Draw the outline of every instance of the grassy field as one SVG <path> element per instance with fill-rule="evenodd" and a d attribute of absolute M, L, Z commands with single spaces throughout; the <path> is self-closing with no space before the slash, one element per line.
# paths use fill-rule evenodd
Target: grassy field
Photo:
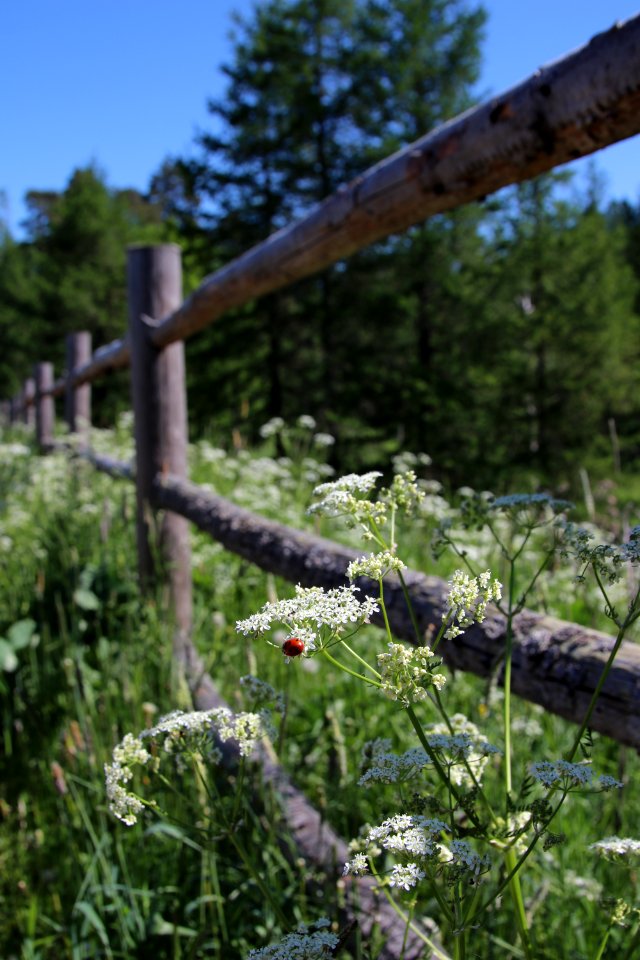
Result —
<path fill-rule="evenodd" d="M 136 789 L 163 810 L 144 812 L 135 826 L 125 827 L 108 810 L 103 768 L 126 733 L 150 729 L 164 714 L 193 708 L 171 665 L 171 626 L 162 596 L 141 598 L 135 582 L 134 487 L 98 474 L 87 463 L 60 455 L 34 457 L 25 435 L 13 433 L 0 445 L 0 634 L 2 734 L 0 800 L 0 956 L 7 958 L 241 958 L 322 915 L 337 923 L 343 899 L 340 884 L 299 860 L 277 800 L 248 761 L 230 775 L 215 767 L 174 763 L 163 779 L 144 769 Z M 293 590 L 194 532 L 195 642 L 221 692 L 235 711 L 252 709 L 238 678 L 249 673 L 272 685 L 285 699 L 274 742 L 283 763 L 314 805 L 346 840 L 404 809 L 423 810 L 432 792 L 427 776 L 402 783 L 359 787 L 363 751 L 374 738 L 387 738 L 398 753 L 417 745 L 405 708 L 318 656 L 289 662 L 267 641 L 237 634 L 235 623 Z M 625 783 L 623 790 L 573 792 L 553 824 L 554 843 L 540 844 L 522 871 L 522 897 L 532 941 L 530 956 L 555 960 L 637 957 L 636 874 L 628 865 L 600 860 L 588 845 L 608 836 L 635 837 L 640 816 L 637 755 L 598 736 L 590 749 L 596 769 Z M 358 532 L 306 513 L 315 486 L 329 477 L 320 443 L 304 424 L 284 436 L 287 456 L 276 456 L 275 438 L 267 435 L 261 450 L 229 452 L 202 442 L 191 449 L 192 478 L 262 514 L 356 544 Z M 511 704 L 514 781 L 526 783 L 529 763 L 566 756 L 576 729 L 522 701 Z M 555 560 L 538 579 L 527 605 L 610 630 L 594 583 L 575 584 L 575 570 Z M 462 713 L 479 726 L 486 740 L 504 750 L 503 693 L 496 685 L 465 675 L 449 676 L 442 694 L 449 715 Z M 457 515 L 434 486 L 425 481 L 427 509 L 396 529 L 401 555 L 410 566 L 449 577 L 461 562 L 450 552 L 433 561 L 429 544 L 437 522 Z M 484 958 L 525 956 L 506 891 L 472 926 L 464 955 L 455 944 L 448 955 Z M 432 890 L 391 891 L 410 913 L 436 918 L 453 944 L 457 937 Z M 479 567 L 502 577 L 503 559 L 484 531 L 465 531 L 465 549 Z M 386 648 L 387 640 L 379 629 L 366 626 L 352 641 L 355 653 L 367 660 Z M 95 445 L 124 458 L 131 452 L 126 418 L 115 432 L 98 435 Z M 485 781 L 489 801 L 502 804 L 501 754 L 490 755 Z M 339 955 L 354 960 L 378 957 L 381 940 L 364 942 L 355 933 Z M 609 922 L 620 898 L 633 908 L 620 924 Z M 437 719 L 427 702 L 415 706 L 426 726 Z M 622 604 L 632 585 L 627 578 L 613 589 Z M 399 465 L 428 473 L 428 465 L 411 459 Z M 499 876 L 500 855 L 488 845 Z"/>

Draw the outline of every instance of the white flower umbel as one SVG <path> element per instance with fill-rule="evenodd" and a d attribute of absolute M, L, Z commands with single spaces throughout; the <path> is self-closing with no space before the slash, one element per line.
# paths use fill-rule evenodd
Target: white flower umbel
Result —
<path fill-rule="evenodd" d="M 608 775 L 602 775 L 596 778 L 591 767 L 586 764 L 557 760 L 559 761 L 542 761 L 531 764 L 530 769 L 532 776 L 547 788 L 557 785 L 568 791 L 572 789 L 587 788 L 597 785 L 602 790 L 619 789 L 623 788 L 623 783 Z"/>
<path fill-rule="evenodd" d="M 254 709 L 259 709 L 265 707 L 271 707 L 279 714 L 284 714 L 285 708 L 285 703 L 283 694 L 277 693 L 271 685 L 250 674 L 241 677 L 239 682 L 244 694 L 251 703 Z"/>
<path fill-rule="evenodd" d="M 420 869 L 416 864 L 411 862 L 405 865 L 395 865 L 392 869 L 389 879 L 389 886 L 394 887 L 398 887 L 407 890 L 407 891 L 416 886 L 419 881 L 425 878 L 425 872 Z"/>
<path fill-rule="evenodd" d="M 357 599 L 358 588 L 352 585 L 324 591 L 321 587 L 304 588 L 297 585 L 294 597 L 265 604 L 262 610 L 246 619 L 238 622 L 236 628 L 239 633 L 262 636 L 276 624 L 287 626 L 291 636 L 302 640 L 304 644 L 303 655 L 307 656 L 333 640 L 353 631 L 370 620 L 373 613 L 379 609 L 378 604 L 373 598 L 367 597 L 361 602 Z"/>
<path fill-rule="evenodd" d="M 413 877 L 412 887 L 424 876 L 421 869 L 428 861 L 438 862 L 442 849 L 442 835 L 451 830 L 443 820 L 416 815 L 401 814 L 388 819 L 378 826 L 370 829 L 362 840 L 370 856 L 374 856 L 384 849 L 401 858 L 409 858 L 409 863 L 404 864 L 404 869 L 408 869 L 409 873 L 403 873 L 401 867 L 396 868 L 399 872 L 393 875 L 398 881 L 396 885 L 409 889 L 401 879 L 408 880 Z M 368 872 L 368 861 L 365 852 L 360 852 L 344 865 L 344 875 L 361 875 Z"/>
<path fill-rule="evenodd" d="M 361 557 L 351 562 L 347 569 L 347 578 L 352 581 L 361 576 L 365 576 L 375 580 L 379 580 L 385 577 L 389 572 L 399 572 L 407 568 L 401 559 L 389 551 L 384 551 L 379 553 Z"/>
<path fill-rule="evenodd" d="M 376 470 L 362 475 L 350 474 L 336 480 L 321 484 L 314 489 L 314 497 L 319 499 L 308 508 L 308 514 L 324 516 L 331 518 L 344 517 L 348 526 L 353 527 L 361 523 L 366 533 L 370 531 L 370 526 L 385 523 L 387 508 L 385 503 L 372 501 L 366 497 L 374 488 L 378 479 L 382 474 Z"/>
<path fill-rule="evenodd" d="M 449 582 L 450 589 L 446 601 L 446 607 L 442 617 L 443 621 L 450 624 L 445 632 L 444 636 L 449 639 L 457 637 L 469 626 L 475 622 L 482 622 L 485 617 L 486 608 L 488 603 L 498 601 L 502 595 L 501 591 L 502 585 L 497 579 L 491 580 L 491 572 L 488 570 L 476 577 L 472 578 L 461 570 L 457 570 Z"/>
<path fill-rule="evenodd" d="M 489 870 L 491 865 L 490 858 L 486 855 L 481 856 L 475 852 L 467 841 L 457 839 L 450 842 L 449 849 L 451 858 L 448 862 L 450 867 L 454 866 L 456 876 L 461 873 L 468 874 L 474 880 Z"/>
<path fill-rule="evenodd" d="M 133 768 L 142 765 L 158 768 L 164 755 L 168 754 L 183 767 L 182 755 L 189 753 L 203 758 L 211 765 L 218 764 L 223 757 L 216 741 L 234 740 L 238 745 L 241 756 L 250 756 L 257 742 L 269 732 L 268 717 L 263 713 L 234 713 L 225 707 L 187 713 L 177 711 L 161 719 L 154 727 L 143 731 L 136 737 L 129 732 L 113 750 L 113 763 L 105 766 L 106 789 L 111 812 L 129 827 L 136 823 L 137 815 L 145 805 L 137 795 L 127 790 L 126 786 L 133 778 Z M 154 756 L 144 745 L 155 740 L 162 749 Z"/>
<path fill-rule="evenodd" d="M 605 838 L 590 845 L 589 849 L 597 853 L 606 860 L 615 861 L 633 861 L 637 862 L 640 857 L 640 841 L 629 838 L 620 838 L 616 836 Z"/>
<path fill-rule="evenodd" d="M 403 783 L 418 776 L 422 769 L 433 762 L 423 749 L 415 747 L 410 749 L 402 754 L 397 754 L 390 751 L 376 753 L 370 760 L 358 782 L 362 786 L 370 786 L 375 783 Z"/>
<path fill-rule="evenodd" d="M 279 943 L 263 948 L 251 950 L 247 956 L 247 960 L 326 960 L 334 955 L 334 951 L 340 939 L 328 929 L 330 925 L 329 921 L 323 918 L 311 925 L 301 925 L 296 932 L 285 936 Z"/>
<path fill-rule="evenodd" d="M 425 731 L 430 748 L 437 755 L 440 762 L 447 770 L 453 784 L 470 788 L 481 782 L 485 768 L 491 756 L 500 753 L 500 749 L 492 745 L 482 736 L 478 728 L 462 714 L 454 714 L 450 719 L 450 726 L 444 723 L 430 725 Z"/>
<path fill-rule="evenodd" d="M 282 431 L 285 425 L 284 420 L 280 417 L 274 417 L 261 426 L 259 432 L 261 437 L 265 439 L 275 436 Z"/>
<path fill-rule="evenodd" d="M 428 687 L 442 688 L 446 680 L 444 675 L 435 671 L 442 662 L 434 658 L 429 646 L 411 647 L 389 641 L 387 652 L 378 655 L 377 660 L 381 675 L 381 689 L 389 698 L 400 701 L 405 706 L 428 699 Z"/>

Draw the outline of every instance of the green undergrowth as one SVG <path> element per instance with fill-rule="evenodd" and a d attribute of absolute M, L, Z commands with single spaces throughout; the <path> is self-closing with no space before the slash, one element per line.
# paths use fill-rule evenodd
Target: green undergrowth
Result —
<path fill-rule="evenodd" d="M 135 827 L 125 828 L 107 810 L 103 770 L 115 745 L 129 731 L 137 733 L 174 709 L 192 707 L 171 667 L 172 630 L 163 595 L 141 598 L 136 583 L 134 492 L 131 485 L 101 475 L 82 461 L 57 454 L 44 458 L 32 455 L 26 435 L 13 434 L 0 447 L 0 627 L 2 666 L 0 673 L 0 956 L 8 958 L 237 958 L 322 914 L 341 922 L 341 885 L 301 862 L 277 798 L 255 778 L 238 813 L 239 784 L 234 777 L 214 777 L 222 810 L 233 807 L 233 836 L 210 816 L 210 801 L 189 772 L 166 786 L 162 801 L 173 816 L 171 823 L 148 812 Z M 286 662 L 277 647 L 238 635 L 234 625 L 272 599 L 289 595 L 293 589 L 194 531 L 195 641 L 208 670 L 232 709 L 249 709 L 237 680 L 244 674 L 256 675 L 284 694 L 286 709 L 275 747 L 286 770 L 328 822 L 347 840 L 393 813 L 392 787 L 358 787 L 363 748 L 375 737 L 388 738 L 396 751 L 411 747 L 401 707 L 316 658 Z M 525 904 L 543 935 L 537 944 L 540 958 L 591 959 L 608 920 L 603 901 L 628 896 L 628 878 L 611 864 L 595 861 L 587 845 L 607 835 L 634 836 L 640 817 L 640 801 L 633 788 L 639 774 L 637 754 L 596 735 L 592 749 L 600 770 L 625 782 L 624 791 L 572 799 L 570 811 L 557 827 L 567 838 L 544 853 L 524 876 Z M 266 516 L 358 546 L 352 530 L 306 516 L 313 487 L 328 477 L 323 447 L 303 425 L 284 438 L 289 448 L 277 450 L 273 433 L 258 452 L 228 452 L 202 442 L 191 449 L 191 478 Z M 520 699 L 514 709 L 514 767 L 524 771 L 531 760 L 561 757 L 570 745 L 576 727 Z M 595 591 L 575 585 L 575 571 L 557 566 L 540 577 L 534 599 L 538 610 L 608 629 Z M 465 713 L 500 748 L 498 673 L 492 680 L 450 673 L 444 690 L 449 711 Z M 458 565 L 454 556 L 433 561 L 428 547 L 435 525 L 448 508 L 440 489 L 428 484 L 429 511 L 397 532 L 405 560 L 415 567 L 447 578 Z M 519 957 L 507 922 L 498 911 L 478 934 L 474 958 Z M 98 435 L 97 446 L 125 459 L 130 455 L 129 423 L 125 418 L 116 432 Z M 480 534 L 468 536 L 467 550 L 499 576 L 500 560 Z M 357 960 L 377 957 L 381 940 L 363 943 L 355 933 L 340 956 Z M 353 643 L 364 656 L 384 650 L 383 632 L 369 626 Z M 624 926 L 611 931 L 606 957 L 629 957 Z M 261 889 L 237 850 L 239 843 L 266 886 Z M 418 902 L 415 912 L 437 917 L 437 903 Z M 435 720 L 425 704 L 418 706 L 425 725 Z M 175 796 L 183 786 L 190 803 Z"/>

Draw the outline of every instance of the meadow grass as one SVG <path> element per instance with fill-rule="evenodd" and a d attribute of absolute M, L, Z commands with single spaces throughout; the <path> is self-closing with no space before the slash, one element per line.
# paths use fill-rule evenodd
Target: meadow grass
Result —
<path fill-rule="evenodd" d="M 192 708 L 171 670 L 171 628 L 162 597 L 141 598 L 135 585 L 134 490 L 58 453 L 44 459 L 31 454 L 25 435 L 8 436 L 0 453 L 1 547 L 0 636 L 18 636 L 14 657 L 1 673 L 2 732 L 0 806 L 0 955 L 9 958 L 106 957 L 157 958 L 246 957 L 250 949 L 276 940 L 301 922 L 340 915 L 341 886 L 299 861 L 276 798 L 255 775 L 245 794 L 238 835 L 252 863 L 244 864 L 209 799 L 214 780 L 222 813 L 237 802 L 237 781 L 217 774 L 199 786 L 188 769 L 156 794 L 171 819 L 146 814 L 136 826 L 126 829 L 107 810 L 103 768 L 123 735 L 150 727 L 163 713 Z M 398 802 L 411 802 L 412 785 L 358 787 L 362 752 L 373 738 L 388 738 L 399 752 L 416 744 L 402 707 L 317 657 L 289 663 L 267 642 L 237 635 L 234 623 L 260 609 L 267 598 L 290 596 L 293 588 L 233 556 L 194 530 L 195 642 L 223 695 L 234 709 L 248 709 L 237 678 L 255 674 L 285 695 L 286 712 L 277 745 L 281 761 L 317 809 L 347 839 L 396 812 Z M 609 835 L 635 836 L 640 810 L 633 786 L 639 772 L 636 754 L 598 736 L 592 749 L 599 771 L 625 781 L 624 791 L 572 798 L 568 812 L 553 829 L 567 838 L 530 861 L 522 879 L 524 903 L 536 934 L 536 958 L 596 958 L 616 899 L 634 900 L 634 875 L 595 857 L 588 844 Z M 192 478 L 262 514 L 355 544 L 354 531 L 305 515 L 313 487 L 329 476 L 303 427 L 288 436 L 288 456 L 277 456 L 272 434 L 260 451 L 231 454 L 203 442 L 191 449 Z M 515 700 L 513 769 L 524 774 L 531 760 L 563 756 L 571 744 L 576 728 L 530 704 Z M 572 570 L 555 565 L 538 580 L 531 603 L 554 614 L 607 628 L 600 598 L 592 586 L 577 587 Z M 457 673 L 446 682 L 447 710 L 466 714 L 491 742 L 501 746 L 501 690 L 493 683 Z M 452 555 L 433 562 L 428 547 L 435 524 L 448 509 L 438 490 L 429 486 L 430 513 L 397 529 L 403 557 L 410 565 L 448 577 L 459 564 Z M 470 942 L 469 957 L 521 957 L 511 914 L 498 904 L 484 915 Z M 611 930 L 606 957 L 633 957 L 633 916 Z M 500 576 L 501 558 L 482 533 L 467 532 L 467 550 Z M 96 439 L 106 451 L 126 457 L 130 451 L 128 422 Z M 382 631 L 368 626 L 352 641 L 357 653 L 367 656 L 387 646 Z M 362 943 L 355 936 L 341 955 L 361 960 L 377 957 L 379 942 Z M 438 918 L 439 905 L 431 896 L 417 898 L 413 912 Z M 427 703 L 419 706 L 424 724 L 435 720 Z M 269 878 L 267 892 L 255 877 Z M 143 775 L 141 791 L 153 789 Z"/>

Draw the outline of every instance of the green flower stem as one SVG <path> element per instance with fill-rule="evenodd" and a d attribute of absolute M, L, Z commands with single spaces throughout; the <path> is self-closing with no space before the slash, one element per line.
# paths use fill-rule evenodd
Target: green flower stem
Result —
<path fill-rule="evenodd" d="M 490 803 L 466 756 L 463 756 L 463 764 L 477 792 L 479 797 L 485 806 L 492 821 L 496 822 L 496 816 Z M 433 700 L 448 729 L 450 734 L 454 736 L 455 732 L 448 715 L 445 709 L 438 689 L 434 686 L 433 691 Z"/>
<path fill-rule="evenodd" d="M 610 672 L 627 630 L 637 617 L 636 607 L 640 596 L 640 591 L 638 591 L 627 616 L 619 627 L 614 644 L 591 698 L 586 713 L 567 758 L 570 763 L 578 751 L 580 743 L 589 723 L 599 697 Z"/>
<path fill-rule="evenodd" d="M 410 596 L 402 571 L 398 571 L 398 576 L 401 586 L 415 635 L 417 644 L 421 645 L 423 640 Z"/>
<path fill-rule="evenodd" d="M 274 893 L 272 885 L 265 883 L 260 871 L 244 848 L 240 840 L 234 824 L 226 817 L 223 802 L 214 779 L 212 779 L 212 790 L 204 778 L 201 779 L 210 802 L 216 803 L 225 829 L 225 834 L 238 854 L 249 875 L 254 881 L 285 929 L 289 926 L 290 920 L 284 912 Z"/>
<path fill-rule="evenodd" d="M 391 894 L 386 886 L 381 881 L 380 875 L 376 871 L 372 863 L 371 865 L 372 874 L 379 884 L 385 897 L 396 913 L 411 931 L 417 935 L 422 941 L 428 945 L 432 952 L 432 956 L 441 960 L 452 960 L 452 957 L 436 944 L 426 933 L 413 923 L 410 916 L 406 913 L 402 909 Z"/>
<path fill-rule="evenodd" d="M 612 922 L 610 921 L 607 927 L 602 939 L 600 943 L 597 951 L 594 956 L 594 960 L 599 960 L 603 957 L 606 946 L 611 932 L 612 926 Z"/>
<path fill-rule="evenodd" d="M 381 674 L 376 670 L 354 650 L 345 641 L 341 641 L 342 645 L 347 651 L 351 655 L 379 679 L 381 678 Z"/>
<path fill-rule="evenodd" d="M 519 875 L 519 867 L 515 851 L 512 847 L 505 854 L 505 863 L 507 868 L 511 874 L 511 878 L 509 882 L 509 887 L 516 914 L 516 923 L 518 928 L 518 932 L 526 958 L 533 958 L 529 929 Z"/>
<path fill-rule="evenodd" d="M 508 802 L 512 792 L 512 753 L 511 730 L 511 690 L 513 639 L 513 613 L 516 578 L 515 573 L 515 558 L 510 558 L 508 606 L 505 652 L 504 681 L 504 707 L 505 785 L 506 804 L 505 814 L 508 818 Z M 530 937 L 519 875 L 516 869 L 517 860 L 514 849 L 508 849 L 505 855 L 506 868 L 512 875 L 508 885 L 515 910 L 519 936 L 527 959 L 532 957 Z"/>
<path fill-rule="evenodd" d="M 476 921 L 500 896 L 520 870 L 535 848 L 543 832 L 539 831 L 534 836 L 526 849 L 509 872 L 490 899 L 485 902 L 474 914 Z M 547 829 L 561 808 L 567 795 L 566 791 L 561 797 L 557 806 L 545 823 L 544 829 Z M 550 788 L 549 795 L 551 795 L 553 788 Z M 468 913 L 465 920 L 469 919 Z"/>
<path fill-rule="evenodd" d="M 412 705 L 406 707 L 407 713 L 422 746 L 432 763 L 438 775 L 448 791 L 455 799 L 460 806 L 467 814 L 475 826 L 480 826 L 480 822 L 477 816 L 471 810 L 467 810 L 462 806 L 460 795 L 457 789 L 445 771 L 428 741 Z"/>
<path fill-rule="evenodd" d="M 393 642 L 393 637 L 388 617 L 384 600 L 383 583 L 382 577 L 378 580 L 379 590 L 379 596 L 381 611 L 382 612 L 386 631 L 389 642 Z"/>
<path fill-rule="evenodd" d="M 350 669 L 350 668 L 343 664 L 331 655 L 325 646 L 321 652 L 332 664 L 341 670 L 358 679 L 359 679 L 368 684 L 381 688 L 382 684 Z"/>
<path fill-rule="evenodd" d="M 511 755 L 512 751 L 511 740 L 511 683 L 513 639 L 513 600 L 515 589 L 515 573 L 513 560 L 510 562 L 509 591 L 505 646 L 505 658 L 503 687 L 504 691 L 504 712 L 503 716 L 504 730 L 505 760 L 505 788 L 507 796 L 510 796 L 512 789 L 512 774 Z"/>

